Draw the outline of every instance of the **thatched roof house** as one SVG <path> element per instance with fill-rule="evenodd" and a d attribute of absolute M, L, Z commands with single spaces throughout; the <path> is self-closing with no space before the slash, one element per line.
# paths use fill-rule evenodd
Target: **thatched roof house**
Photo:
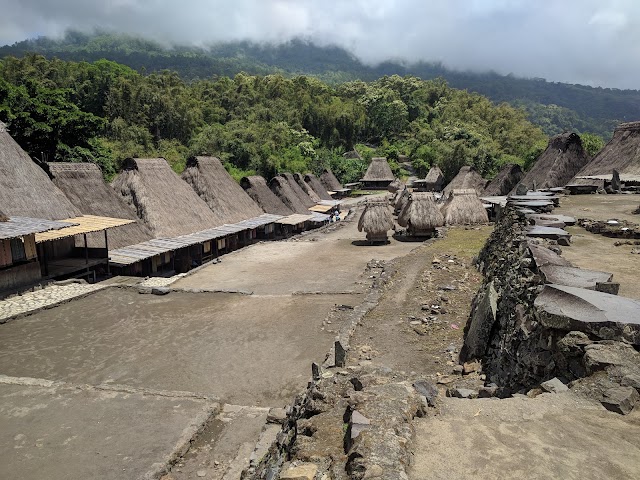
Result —
<path fill-rule="evenodd" d="M 447 198 L 442 208 L 444 218 L 446 225 L 464 225 L 488 223 L 488 217 L 487 212 L 483 204 L 479 198 L 475 189 L 455 189 Z"/>
<path fill-rule="evenodd" d="M 383 157 L 373 157 L 364 176 L 361 180 L 364 188 L 381 189 L 386 189 L 388 186 L 395 178 L 388 163 L 387 158 Z"/>
<path fill-rule="evenodd" d="M 547 148 L 538 158 L 533 166 L 519 183 L 529 189 L 538 189 L 564 186 L 591 160 L 584 149 L 580 138 L 577 134 L 565 132 L 550 139 Z M 511 191 L 515 192 L 517 187 Z"/>
<path fill-rule="evenodd" d="M 473 189 L 477 192 L 478 195 L 482 194 L 488 182 L 488 181 L 481 176 L 472 166 L 462 166 L 458 173 L 444 189 L 443 194 L 448 197 L 454 190 Z"/>
<path fill-rule="evenodd" d="M 300 186 L 292 173 L 284 172 L 286 173 L 280 173 L 278 176 L 285 179 L 295 194 L 299 199 L 302 204 L 307 208 L 314 206 L 316 202 L 312 200 L 306 192 Z"/>
<path fill-rule="evenodd" d="M 325 169 L 320 177 L 320 182 L 325 186 L 328 191 L 337 191 L 343 189 L 343 187 L 330 169 Z"/>
<path fill-rule="evenodd" d="M 0 121 L 0 174 L 0 206 L 5 214 L 9 216 L 19 216 L 55 220 L 66 219 L 80 215 L 79 211 L 51 181 L 46 172 L 36 164 L 8 133 L 5 125 Z"/>
<path fill-rule="evenodd" d="M 399 225 L 408 229 L 410 233 L 414 234 L 427 233 L 433 232 L 435 229 L 444 225 L 444 218 L 437 205 L 433 193 L 426 193 L 413 192 L 408 199 L 398 218 Z"/>
<path fill-rule="evenodd" d="M 291 208 L 284 204 L 282 200 L 270 189 L 265 179 L 261 176 L 250 176 L 241 178 L 240 185 L 245 191 L 264 212 L 270 214 L 286 216 L 293 214 L 294 212 Z"/>
<path fill-rule="evenodd" d="M 318 204 L 321 200 L 319 196 L 309 184 L 305 180 L 304 175 L 298 173 L 294 173 L 293 176 L 295 180 L 298 185 L 303 191 L 314 203 L 314 204 Z"/>
<path fill-rule="evenodd" d="M 311 187 L 321 200 L 332 200 L 331 194 L 329 196 L 328 189 L 322 183 L 314 174 L 309 173 L 304 175 L 304 179 L 307 184 Z"/>
<path fill-rule="evenodd" d="M 441 169 L 436 165 L 431 167 L 425 179 L 425 190 L 432 192 L 439 192 L 443 190 L 445 178 L 443 173 Z"/>
<path fill-rule="evenodd" d="M 269 182 L 269 186 L 274 194 L 276 194 L 285 205 L 295 213 L 304 214 L 309 214 L 308 208 L 300 199 L 300 198 L 293 189 L 285 176 L 276 176 Z"/>
<path fill-rule="evenodd" d="M 262 215 L 263 211 L 245 191 L 228 173 L 218 158 L 209 156 L 197 156 L 188 159 L 186 167 L 181 176 L 207 204 L 216 216 L 218 225 L 235 223 Z"/>
<path fill-rule="evenodd" d="M 367 202 L 358 223 L 358 232 L 366 231 L 368 241 L 387 241 L 387 231 L 394 229 L 394 223 L 391 208 L 386 202 L 379 201 L 375 202 Z"/>
<path fill-rule="evenodd" d="M 135 223 L 128 224 L 111 230 L 109 234 L 109 248 L 118 248 L 142 242 L 154 238 L 151 229 L 142 220 L 138 218 L 134 209 L 104 181 L 101 170 L 95 163 L 72 163 L 52 162 L 49 166 L 53 182 L 78 209 L 84 215 L 91 215 L 123 219 L 135 220 Z M 103 234 L 88 234 L 88 240 L 89 246 L 104 246 Z"/>
<path fill-rule="evenodd" d="M 600 177 L 609 180 L 612 178 L 613 170 L 618 172 L 623 183 L 626 181 L 640 182 L 640 122 L 631 122 L 619 124 L 615 130 L 612 138 L 596 156 L 577 173 L 576 177 L 591 176 Z"/>
<path fill-rule="evenodd" d="M 507 163 L 503 166 L 493 180 L 491 180 L 482 193 L 483 196 L 501 196 L 506 195 L 515 188 L 518 183 L 523 179 L 524 173 L 519 165 Z"/>
<path fill-rule="evenodd" d="M 113 188 L 123 197 L 128 204 L 133 206 L 139 218 L 148 225 L 155 237 L 174 237 L 204 230 L 219 225 L 218 217 L 214 214 L 206 203 L 197 195 L 193 189 L 174 172 L 164 158 L 136 158 L 127 160 L 122 171 L 112 183 Z"/>

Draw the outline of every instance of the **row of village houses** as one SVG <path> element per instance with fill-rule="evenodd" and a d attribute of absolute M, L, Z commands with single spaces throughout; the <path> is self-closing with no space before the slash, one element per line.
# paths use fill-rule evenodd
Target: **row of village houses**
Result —
<path fill-rule="evenodd" d="M 350 189 L 342 186 L 330 170 L 325 170 L 321 176 L 284 173 L 267 182 L 262 176 L 243 177 L 240 185 L 231 177 L 216 157 L 204 156 L 190 158 L 181 176 L 175 173 L 163 158 L 135 158 L 126 161 L 122 171 L 109 186 L 96 164 L 55 162 L 40 166 L 29 157 L 4 128 L 0 129 L 0 297 L 50 279 L 116 274 L 150 276 L 184 272 L 211 259 L 249 244 L 256 240 L 284 237 L 325 224 L 340 208 L 340 198 L 349 195 Z M 368 173 L 369 186 L 386 187 L 393 179 L 377 179 Z"/>

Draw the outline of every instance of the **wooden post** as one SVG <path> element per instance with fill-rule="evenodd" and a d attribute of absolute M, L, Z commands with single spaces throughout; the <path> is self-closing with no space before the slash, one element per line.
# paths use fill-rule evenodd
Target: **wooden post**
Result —
<path fill-rule="evenodd" d="M 87 282 L 89 278 L 90 269 L 89 268 L 89 256 L 88 251 L 87 236 L 85 232 L 83 235 L 84 240 L 85 258 L 86 265 L 87 269 Z"/>
<path fill-rule="evenodd" d="M 107 275 L 110 276 L 110 272 L 109 253 L 108 242 L 107 229 L 104 230 L 105 246 L 107 257 Z"/>

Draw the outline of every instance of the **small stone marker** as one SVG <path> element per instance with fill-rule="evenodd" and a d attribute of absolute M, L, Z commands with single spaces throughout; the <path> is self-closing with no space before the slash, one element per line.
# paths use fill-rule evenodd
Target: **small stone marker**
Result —
<path fill-rule="evenodd" d="M 336 340 L 334 345 L 335 355 L 335 360 L 334 365 L 337 367 L 344 367 L 346 364 L 346 351 L 342 344 L 340 340 Z"/>
<path fill-rule="evenodd" d="M 368 428 L 371 424 L 370 420 L 363 415 L 359 411 L 355 410 L 351 413 L 350 430 L 350 435 L 351 441 L 358 437 L 360 433 Z"/>
<path fill-rule="evenodd" d="M 321 376 L 321 368 L 319 364 L 313 361 L 312 366 L 312 378 L 315 382 L 316 381 L 320 380 Z"/>
<path fill-rule="evenodd" d="M 426 398 L 427 402 L 430 407 L 435 407 L 438 394 L 438 389 L 431 383 L 426 380 L 422 379 L 416 381 L 413 385 L 418 393 Z"/>

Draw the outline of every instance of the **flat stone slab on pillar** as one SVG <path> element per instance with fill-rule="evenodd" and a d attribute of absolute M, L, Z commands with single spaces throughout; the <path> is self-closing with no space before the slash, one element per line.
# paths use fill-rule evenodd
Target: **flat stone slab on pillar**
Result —
<path fill-rule="evenodd" d="M 539 220 L 548 221 L 560 222 L 566 225 L 571 226 L 576 224 L 577 222 L 575 218 L 570 216 L 559 214 L 531 214 L 526 217 L 535 221 Z"/>
<path fill-rule="evenodd" d="M 528 246 L 534 260 L 538 268 L 540 268 L 546 265 L 567 266 L 572 266 L 572 264 L 567 260 L 553 251 L 545 247 L 528 242 Z"/>
<path fill-rule="evenodd" d="M 553 227 L 537 226 L 533 226 L 527 229 L 526 235 L 530 237 L 543 238 L 557 240 L 561 238 L 569 239 L 572 235 L 570 233 L 560 228 Z"/>
<path fill-rule="evenodd" d="M 538 268 L 542 274 L 546 283 L 553 284 L 557 284 L 566 286 L 596 290 L 597 284 L 602 283 L 611 282 L 613 275 L 607 272 L 583 269 L 569 266 L 547 265 Z"/>
<path fill-rule="evenodd" d="M 640 345 L 640 301 L 581 288 L 553 284 L 546 285 L 534 302 L 541 324 L 549 328 L 570 331 L 580 331 L 608 340 L 624 340 L 635 345 Z"/>

